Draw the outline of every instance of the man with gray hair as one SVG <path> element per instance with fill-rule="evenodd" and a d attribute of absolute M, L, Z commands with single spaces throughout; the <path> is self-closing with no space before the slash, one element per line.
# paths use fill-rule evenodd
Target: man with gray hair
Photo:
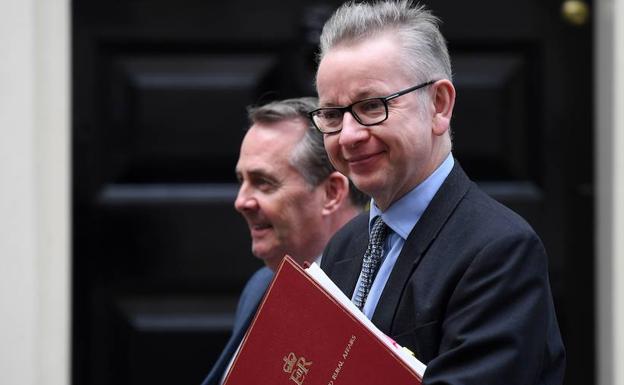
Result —
<path fill-rule="evenodd" d="M 555 313 L 548 275 L 547 256 L 540 240 L 531 227 L 519 216 L 486 195 L 468 178 L 452 155 L 450 124 L 455 98 L 450 61 L 445 41 L 438 28 L 438 20 L 427 10 L 408 1 L 374 3 L 350 2 L 340 7 L 325 25 L 322 33 L 320 59 L 316 82 L 321 106 L 309 114 L 318 130 L 324 134 L 324 144 L 332 163 L 360 189 L 373 197 L 369 213 L 358 216 L 334 236 L 323 253 L 322 267 L 330 277 L 382 331 L 410 350 L 428 366 L 422 384 L 559 385 L 563 381 L 565 355 Z"/>
<path fill-rule="evenodd" d="M 237 308 L 232 336 L 214 367 L 204 381 L 202 385 L 211 385 L 220 383 L 268 285 L 285 254 L 289 255 L 299 263 L 320 261 L 322 252 L 327 242 L 336 231 L 361 211 L 369 198 L 356 189 L 350 188 L 348 179 L 334 169 L 325 152 L 322 134 L 313 127 L 307 117 L 308 112 L 317 107 L 317 98 L 299 98 L 273 102 L 259 107 L 250 107 L 248 113 L 251 125 L 242 142 L 236 173 L 240 185 L 234 208 L 247 220 L 252 240 L 252 254 L 262 260 L 266 266 L 255 273 L 245 286 Z"/>

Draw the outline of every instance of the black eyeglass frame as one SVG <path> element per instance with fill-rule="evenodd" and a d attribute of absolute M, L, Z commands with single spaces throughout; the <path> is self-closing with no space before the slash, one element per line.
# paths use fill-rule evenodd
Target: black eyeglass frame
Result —
<path fill-rule="evenodd" d="M 432 80 L 399 91 L 389 95 L 381 97 L 375 97 L 359 100 L 347 106 L 341 107 L 322 107 L 309 112 L 308 115 L 314 126 L 317 130 L 324 134 L 332 134 L 339 133 L 342 129 L 342 125 L 336 131 L 329 131 L 321 129 L 317 124 L 314 117 L 319 111 L 328 110 L 336 110 L 341 112 L 343 118 L 345 112 L 349 112 L 358 123 L 364 126 L 372 126 L 377 125 L 387 120 L 389 115 L 387 102 L 398 97 L 433 84 L 439 80 Z M 361 119 L 351 108 L 355 105 L 370 100 L 379 100 L 383 103 L 385 111 L 385 117 L 382 119 L 373 123 L 363 123 Z"/>

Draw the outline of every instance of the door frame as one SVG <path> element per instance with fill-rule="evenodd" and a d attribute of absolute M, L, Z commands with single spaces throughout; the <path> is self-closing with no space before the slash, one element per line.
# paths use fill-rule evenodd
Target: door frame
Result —
<path fill-rule="evenodd" d="M 597 385 L 624 385 L 624 369 L 618 359 L 624 351 L 624 282 L 621 278 L 624 274 L 624 185 L 624 112 L 624 72 L 624 0 L 597 0 L 594 5 L 594 42 L 596 49 L 594 58 L 595 66 L 594 82 L 595 92 L 594 98 L 595 172 L 595 216 L 596 220 L 595 239 L 596 286 L 595 291 L 597 308 L 595 328 Z"/>
<path fill-rule="evenodd" d="M 71 139 L 70 100 L 70 24 L 68 0 L 5 0 L 0 13 L 0 48 L 4 58 L 0 63 L 0 125 L 2 136 L 0 143 L 0 237 L 0 307 L 3 311 L 0 321 L 0 371 L 3 383 L 31 385 L 39 384 L 66 385 L 70 383 L 70 260 L 69 231 L 70 177 L 69 144 Z"/>

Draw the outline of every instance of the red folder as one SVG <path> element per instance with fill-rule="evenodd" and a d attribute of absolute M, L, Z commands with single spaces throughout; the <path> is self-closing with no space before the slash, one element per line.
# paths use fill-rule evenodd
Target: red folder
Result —
<path fill-rule="evenodd" d="M 372 324 L 366 325 L 290 258 L 286 257 L 280 266 L 242 342 L 241 346 L 225 379 L 224 385 L 350 385 L 421 384 L 422 374 L 406 363 L 400 352 L 371 329 Z"/>

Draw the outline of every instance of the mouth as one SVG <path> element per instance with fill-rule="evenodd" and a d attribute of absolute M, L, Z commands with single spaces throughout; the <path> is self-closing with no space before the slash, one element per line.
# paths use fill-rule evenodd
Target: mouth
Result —
<path fill-rule="evenodd" d="M 252 236 L 258 236 L 262 235 L 271 229 L 273 227 L 268 223 L 258 223 L 256 224 L 249 224 L 250 231 Z"/>
<path fill-rule="evenodd" d="M 379 156 L 381 152 L 365 154 L 359 154 L 350 156 L 345 158 L 345 159 L 351 167 L 364 167 L 375 161 Z"/>

